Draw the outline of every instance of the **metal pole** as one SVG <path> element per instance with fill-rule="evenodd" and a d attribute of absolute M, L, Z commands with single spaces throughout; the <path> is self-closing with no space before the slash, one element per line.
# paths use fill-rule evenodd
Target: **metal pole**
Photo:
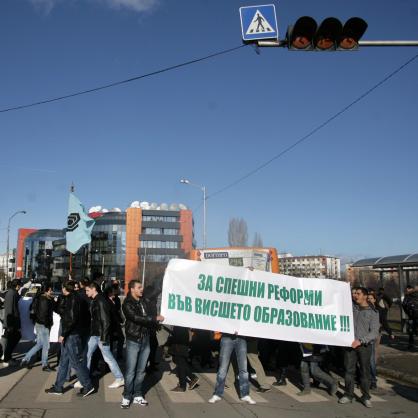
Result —
<path fill-rule="evenodd" d="M 7 241 L 6 260 L 6 271 L 5 282 L 6 284 L 9 277 L 9 244 L 10 226 L 10 222 L 12 217 L 10 217 L 8 221 L 7 234 Z M 2 287 L 5 288 L 5 286 Z"/>
<path fill-rule="evenodd" d="M 203 249 L 206 249 L 207 245 L 206 236 L 206 187 L 204 186 L 202 187 L 203 193 Z"/>
<path fill-rule="evenodd" d="M 364 47 L 418 47 L 418 40 L 359 40 L 359 46 Z M 259 47 L 287 47 L 289 41 L 285 40 L 273 40 L 261 41 L 261 40 L 256 42 Z"/>

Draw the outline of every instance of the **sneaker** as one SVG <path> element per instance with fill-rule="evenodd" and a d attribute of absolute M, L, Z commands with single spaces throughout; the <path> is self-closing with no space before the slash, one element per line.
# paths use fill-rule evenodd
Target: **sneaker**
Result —
<path fill-rule="evenodd" d="M 295 395 L 299 396 L 304 396 L 309 395 L 313 392 L 309 389 L 304 389 L 302 390 Z"/>
<path fill-rule="evenodd" d="M 119 379 L 115 379 L 115 380 L 112 384 L 107 387 L 111 389 L 118 388 L 124 386 L 124 379 L 122 378 L 117 378 Z"/>
<path fill-rule="evenodd" d="M 273 383 L 273 386 L 285 386 L 287 385 L 287 381 L 286 378 L 282 378 Z"/>
<path fill-rule="evenodd" d="M 186 392 L 186 388 L 182 388 L 182 387 L 178 385 L 170 391 L 175 392 Z"/>
<path fill-rule="evenodd" d="M 73 386 L 73 388 L 78 389 L 82 389 L 83 387 L 80 381 L 76 381 Z"/>
<path fill-rule="evenodd" d="M 339 399 L 338 402 L 340 404 L 345 404 L 352 403 L 353 401 L 353 399 L 348 397 L 348 396 L 345 395 Z"/>
<path fill-rule="evenodd" d="M 360 397 L 360 401 L 365 407 L 369 408 L 372 408 L 372 404 L 370 400 L 371 399 L 361 398 Z"/>
<path fill-rule="evenodd" d="M 250 376 L 251 379 L 256 380 L 257 380 L 257 374 L 256 373 L 252 373 Z"/>
<path fill-rule="evenodd" d="M 208 402 L 212 404 L 213 404 L 221 400 L 222 398 L 217 395 L 214 394 L 209 400 Z"/>
<path fill-rule="evenodd" d="M 51 365 L 47 365 L 47 366 L 42 367 L 42 371 L 47 372 L 53 372 L 56 370 L 53 368 L 49 366 Z"/>
<path fill-rule="evenodd" d="M 199 377 L 195 376 L 189 383 L 189 389 L 192 390 L 196 387 L 199 381 Z"/>
<path fill-rule="evenodd" d="M 81 389 L 78 394 L 76 395 L 84 398 L 94 393 L 95 392 L 95 388 L 92 386 L 90 389 L 84 388 Z"/>
<path fill-rule="evenodd" d="M 252 399 L 249 395 L 247 395 L 241 398 L 240 399 L 245 402 L 252 405 L 256 404 L 256 401 Z"/>
<path fill-rule="evenodd" d="M 29 361 L 22 360 L 20 364 L 21 367 L 23 368 L 32 369 L 32 366 Z"/>
<path fill-rule="evenodd" d="M 130 407 L 130 403 L 131 403 L 129 399 L 125 398 L 122 398 L 122 400 L 120 406 L 123 409 L 128 409 Z"/>
<path fill-rule="evenodd" d="M 54 387 L 56 386 L 51 386 L 50 388 L 46 389 L 45 388 L 45 393 L 55 395 L 63 395 L 63 390 L 61 389 L 62 390 L 58 390 Z"/>
<path fill-rule="evenodd" d="M 268 388 L 260 387 L 255 391 L 258 393 L 265 393 L 271 391 L 271 387 Z"/>
<path fill-rule="evenodd" d="M 142 406 L 148 406 L 148 401 L 146 401 L 144 397 L 140 396 L 138 396 L 134 398 L 133 403 L 134 404 L 136 404 Z"/>

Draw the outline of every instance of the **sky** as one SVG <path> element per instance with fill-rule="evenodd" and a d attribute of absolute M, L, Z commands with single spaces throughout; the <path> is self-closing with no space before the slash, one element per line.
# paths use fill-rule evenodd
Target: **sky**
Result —
<path fill-rule="evenodd" d="M 202 195 L 198 189 L 179 183 L 181 177 L 208 188 L 207 223 L 208 246 L 227 246 L 228 223 L 233 216 L 247 220 L 250 245 L 255 232 L 260 233 L 265 245 L 298 255 L 325 253 L 350 258 L 418 252 L 417 182 L 418 124 L 418 59 L 363 100 L 300 145 L 244 181 L 222 193 L 211 195 L 291 145 L 418 53 L 418 48 L 363 48 L 355 52 L 295 52 L 279 48 L 264 48 L 258 56 L 251 46 L 212 59 L 107 90 L 13 112 L 0 113 L 0 190 L 0 251 L 5 251 L 7 219 L 18 209 L 28 212 L 12 219 L 11 246 L 15 245 L 17 227 L 60 228 L 66 225 L 69 185 L 74 181 L 76 193 L 86 207 L 96 206 L 128 208 L 132 201 L 183 203 L 194 210 L 197 244 L 202 245 Z M 252 0 L 0 0 L 0 110 L 74 92 L 133 77 L 241 45 L 239 7 L 258 4 Z M 414 0 L 275 1 L 281 38 L 296 19 L 307 14 L 319 21 L 330 15 L 344 20 L 356 15 L 365 19 L 370 25 L 363 39 L 418 39 L 418 3 Z"/>

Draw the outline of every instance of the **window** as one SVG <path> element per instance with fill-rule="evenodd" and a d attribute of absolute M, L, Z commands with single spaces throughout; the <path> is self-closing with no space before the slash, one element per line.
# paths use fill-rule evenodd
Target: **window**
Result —
<path fill-rule="evenodd" d="M 179 244 L 178 242 L 170 241 L 140 241 L 140 246 L 143 248 L 152 248 L 161 249 L 159 248 L 165 249 L 169 248 L 171 249 L 175 249 L 179 248 Z"/>

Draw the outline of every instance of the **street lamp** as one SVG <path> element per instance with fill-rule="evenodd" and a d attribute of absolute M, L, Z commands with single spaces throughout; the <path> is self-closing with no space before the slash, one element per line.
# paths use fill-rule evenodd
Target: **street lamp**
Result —
<path fill-rule="evenodd" d="M 22 211 L 17 211 L 12 215 L 10 216 L 8 220 L 7 235 L 7 250 L 6 273 L 6 278 L 10 277 L 9 276 L 9 245 L 10 225 L 11 221 L 16 215 L 20 214 L 24 214 L 28 213 L 24 210 L 20 210 Z M 15 264 L 16 266 L 16 261 Z"/>
<path fill-rule="evenodd" d="M 191 186 L 199 188 L 203 193 L 203 249 L 206 249 L 206 199 L 207 201 L 206 192 L 206 187 L 195 184 L 191 182 L 187 179 L 181 179 L 180 182 Z"/>

